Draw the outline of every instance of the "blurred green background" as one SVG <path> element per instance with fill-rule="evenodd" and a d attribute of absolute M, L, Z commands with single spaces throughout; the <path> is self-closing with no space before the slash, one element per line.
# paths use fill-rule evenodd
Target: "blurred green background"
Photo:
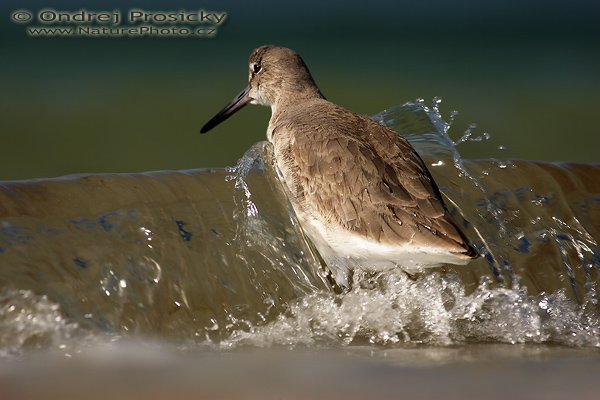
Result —
<path fill-rule="evenodd" d="M 277 1 L 49 1 L 42 4 L 30 0 L 2 2 L 0 76 L 2 99 L 0 114 L 0 180 L 55 176 L 86 172 L 129 172 L 233 165 L 250 145 L 264 138 L 270 110 L 262 107 L 248 107 L 207 135 L 199 135 L 199 128 L 246 85 L 248 56 L 253 48 L 268 42 L 293 48 L 302 55 L 327 99 L 369 116 L 397 104 L 440 95 L 442 115 L 458 109 L 459 115 L 452 130 L 455 138 L 472 122 L 478 123 L 478 133 L 490 132 L 494 142 L 461 146 L 463 155 L 474 159 L 498 155 L 497 144 L 507 146 L 501 155 L 507 158 L 596 162 L 600 138 L 597 119 L 600 89 L 600 2 L 494 1 L 348 1 L 335 4 L 312 1 L 289 3 Z M 62 10 L 104 10 L 140 8 L 147 10 L 203 10 L 228 12 L 227 20 L 214 38 L 31 38 L 25 32 L 26 25 L 11 22 L 10 12 L 21 8 L 36 12 L 43 8 Z"/>

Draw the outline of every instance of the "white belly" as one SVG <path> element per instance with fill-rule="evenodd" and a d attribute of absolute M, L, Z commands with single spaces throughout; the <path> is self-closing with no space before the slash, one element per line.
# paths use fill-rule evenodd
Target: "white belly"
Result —
<path fill-rule="evenodd" d="M 465 257 L 436 247 L 420 247 L 410 243 L 388 245 L 369 240 L 359 235 L 336 226 L 326 225 L 320 220 L 296 209 L 302 227 L 315 246 L 330 269 L 337 283 L 342 286 L 348 286 L 348 275 L 350 270 L 355 269 L 370 271 L 383 271 L 395 268 L 400 268 L 409 273 L 415 273 L 427 268 L 434 268 L 446 263 L 465 265 L 469 260 Z"/>

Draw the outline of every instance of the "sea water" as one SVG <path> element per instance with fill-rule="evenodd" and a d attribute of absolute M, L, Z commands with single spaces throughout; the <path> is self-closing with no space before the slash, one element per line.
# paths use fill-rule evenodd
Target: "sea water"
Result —
<path fill-rule="evenodd" d="M 540 367 L 563 365 L 564 360 L 576 359 L 563 378 L 574 380 L 573 371 L 597 371 L 600 325 L 598 319 L 598 284 L 600 205 L 600 166 L 540 163 L 489 157 L 471 161 L 460 157 L 460 146 L 493 140 L 486 133 L 478 134 L 474 126 L 452 140 L 451 123 L 442 119 L 437 98 L 430 106 L 421 100 L 392 108 L 372 117 L 406 136 L 427 163 L 452 213 L 484 256 L 466 266 L 446 266 L 412 277 L 398 270 L 375 274 L 354 271 L 351 288 L 342 292 L 327 276 L 327 268 L 301 228 L 274 172 L 270 144 L 258 143 L 231 169 L 77 176 L 54 179 L 0 183 L 0 354 L 5 361 L 0 377 L 6 388 L 11 381 L 19 392 L 32 375 L 60 393 L 51 376 L 76 369 L 75 375 L 100 368 L 101 372 L 86 377 L 96 385 L 95 375 L 115 379 L 113 370 L 127 364 L 125 376 L 134 377 L 148 367 L 147 376 L 160 376 L 163 368 L 185 377 L 180 384 L 168 385 L 170 392 L 208 394 L 203 388 L 228 389 L 228 380 L 245 378 L 252 371 L 266 377 L 273 373 L 267 365 L 279 365 L 276 376 L 289 369 L 287 393 L 301 393 L 304 372 L 314 368 L 316 390 L 326 393 L 334 381 L 348 397 L 360 392 L 387 395 L 409 374 L 421 381 L 437 377 L 444 381 L 430 390 L 441 393 L 450 378 L 467 380 L 469 365 L 476 365 L 485 380 L 497 373 L 508 377 L 517 368 L 535 380 Z M 368 390 L 369 379 L 380 380 L 381 393 Z M 272 387 L 251 382 L 255 394 Z M 365 384 L 354 392 L 345 390 L 360 382 Z M 583 383 L 578 388 L 583 399 L 587 389 Z M 200 374 L 208 386 L 197 387 Z M 148 389 L 153 379 L 138 382 Z M 534 389 L 523 381 L 522 392 Z"/>

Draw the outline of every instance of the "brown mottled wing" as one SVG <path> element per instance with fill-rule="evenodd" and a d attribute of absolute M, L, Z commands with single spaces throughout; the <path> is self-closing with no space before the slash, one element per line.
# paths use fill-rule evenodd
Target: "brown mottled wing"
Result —
<path fill-rule="evenodd" d="M 370 238 L 386 243 L 407 242 L 445 247 L 455 247 L 454 251 L 461 252 L 469 248 L 464 237 L 449 218 L 438 189 L 424 163 L 407 141 L 393 131 L 369 119 L 336 107 L 333 113 L 328 113 L 328 118 L 314 118 L 307 124 L 293 126 L 295 143 L 289 147 L 289 161 L 297 164 L 292 167 L 296 180 L 296 195 L 312 207 L 326 220 Z"/>

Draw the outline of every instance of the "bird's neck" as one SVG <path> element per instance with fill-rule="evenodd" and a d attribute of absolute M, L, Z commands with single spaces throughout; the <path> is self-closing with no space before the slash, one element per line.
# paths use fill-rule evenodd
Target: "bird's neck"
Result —
<path fill-rule="evenodd" d="M 273 143 L 273 136 L 280 125 L 284 124 L 300 112 L 307 109 L 313 101 L 326 100 L 318 89 L 314 90 L 316 91 L 296 93 L 291 96 L 280 96 L 276 101 L 271 104 L 271 116 L 267 131 L 267 139 Z"/>
<path fill-rule="evenodd" d="M 324 99 L 324 97 L 317 87 L 313 85 L 302 88 L 302 90 L 294 91 L 280 95 L 275 100 L 271 105 L 271 121 L 279 118 L 290 111 L 302 106 L 306 103 L 316 99 Z"/>

